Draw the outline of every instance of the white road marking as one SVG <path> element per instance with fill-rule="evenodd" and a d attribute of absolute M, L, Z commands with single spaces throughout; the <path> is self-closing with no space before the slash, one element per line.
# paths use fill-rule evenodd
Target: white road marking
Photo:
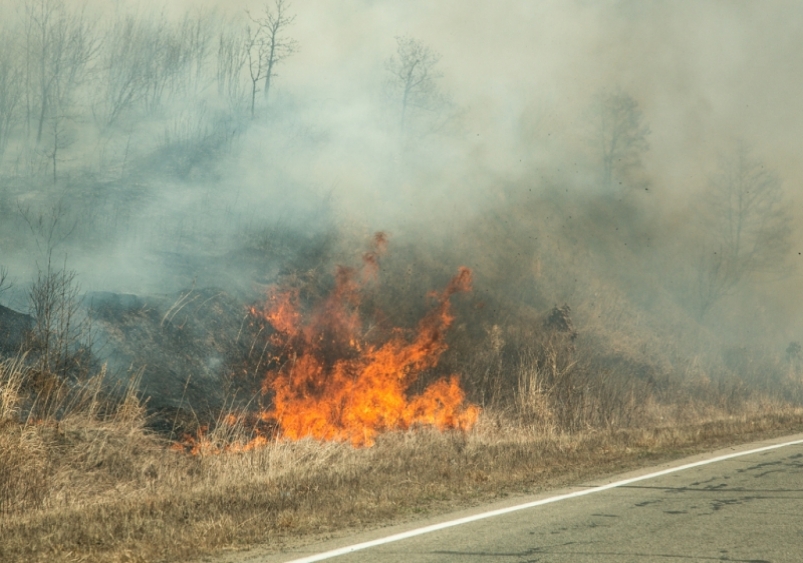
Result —
<path fill-rule="evenodd" d="M 730 459 L 777 449 L 794 445 L 803 444 L 803 439 L 766 446 L 750 450 L 723 455 L 713 458 L 687 464 L 603 485 L 509 507 L 499 509 L 419 528 L 385 537 L 289 561 L 286 563 L 313 563 L 370 548 L 481 520 L 535 507 L 592 494 L 650 479 Z"/>

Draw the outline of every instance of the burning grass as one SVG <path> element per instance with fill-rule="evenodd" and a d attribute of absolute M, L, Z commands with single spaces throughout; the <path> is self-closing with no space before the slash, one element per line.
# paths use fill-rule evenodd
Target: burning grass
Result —
<path fill-rule="evenodd" d="M 273 325 L 272 348 L 277 352 L 263 382 L 263 393 L 271 395 L 271 409 L 261 414 L 262 419 L 276 420 L 282 437 L 292 439 L 311 437 L 322 440 L 350 441 L 355 446 L 372 445 L 379 433 L 424 425 L 444 430 L 452 428 L 469 429 L 476 421 L 479 410 L 475 405 L 465 405 L 465 397 L 456 375 L 435 381 L 420 393 L 410 396 L 409 389 L 421 372 L 435 367 L 446 348 L 445 333 L 454 320 L 450 312 L 450 299 L 455 293 L 470 291 L 471 271 L 463 267 L 441 294 L 434 294 L 435 305 L 420 322 L 411 339 L 400 329 L 391 330 L 389 336 L 376 344 L 369 340 L 358 310 L 362 289 L 355 271 L 341 267 L 337 271 L 335 290 L 312 310 L 307 320 L 301 313 L 298 292 L 290 291 L 273 293 L 265 309 L 252 311 Z M 376 252 L 367 255 L 363 279 L 376 263 Z"/>
<path fill-rule="evenodd" d="M 329 441 L 348 441 L 354 446 L 372 446 L 381 433 L 427 426 L 443 431 L 450 429 L 469 430 L 476 422 L 480 408 L 467 402 L 457 374 L 437 378 L 418 392 L 410 391 L 422 374 L 433 371 L 447 347 L 446 333 L 455 320 L 451 310 L 451 297 L 471 290 L 472 272 L 463 266 L 442 291 L 428 294 L 433 305 L 413 330 L 384 326 L 379 322 L 367 322 L 361 309 L 366 284 L 377 281 L 380 256 L 388 243 L 384 233 L 376 233 L 371 251 L 364 254 L 362 270 L 338 266 L 334 285 L 327 296 L 312 304 L 302 302 L 299 287 L 271 287 L 266 303 L 250 307 L 251 318 L 260 325 L 258 334 L 269 334 L 263 348 L 270 351 L 261 386 L 264 405 L 258 413 L 225 416 L 222 422 L 228 426 L 251 423 L 255 437 L 247 442 L 224 445 L 223 450 L 247 451 L 269 442 L 262 428 L 271 428 L 280 439 L 297 440 L 307 438 Z M 192 453 L 215 450 L 206 434 L 206 428 L 186 437 L 182 444 Z"/>

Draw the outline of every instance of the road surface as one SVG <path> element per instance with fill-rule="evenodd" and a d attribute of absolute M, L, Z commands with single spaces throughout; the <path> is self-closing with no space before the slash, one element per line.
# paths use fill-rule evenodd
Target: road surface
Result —
<path fill-rule="evenodd" d="M 246 558 L 248 562 L 261 563 L 329 561 L 336 563 L 409 563 L 498 562 L 509 563 L 540 562 L 683 562 L 688 561 L 803 562 L 803 446 L 802 435 L 725 450 L 541 495 L 449 515 L 425 522 L 377 530 L 349 538 L 343 538 L 282 554 Z M 768 446 L 775 448 L 745 455 L 744 452 Z M 398 540 L 399 534 L 413 536 Z M 475 520 L 457 525 L 460 520 Z"/>

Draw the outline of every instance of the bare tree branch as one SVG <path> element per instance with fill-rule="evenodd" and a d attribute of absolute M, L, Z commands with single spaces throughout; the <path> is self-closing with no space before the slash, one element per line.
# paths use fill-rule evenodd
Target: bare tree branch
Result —
<path fill-rule="evenodd" d="M 255 115 L 255 108 L 256 94 L 258 90 L 258 85 L 265 75 L 267 70 L 266 66 L 267 64 L 265 56 L 266 50 L 266 44 L 263 39 L 260 28 L 253 28 L 247 25 L 246 30 L 246 35 L 245 50 L 247 62 L 247 66 L 251 82 L 251 95 L 250 112 L 252 119 Z"/>
<path fill-rule="evenodd" d="M 243 42 L 238 30 L 233 31 L 225 27 L 219 34 L 215 76 L 219 95 L 226 98 L 235 111 L 244 105 L 247 96 L 243 85 L 241 75 L 248 58 L 248 41 Z"/>
<path fill-rule="evenodd" d="M 11 288 L 12 286 L 8 278 L 8 269 L 4 266 L 0 266 L 0 295 Z"/>
<path fill-rule="evenodd" d="M 86 78 L 90 62 L 98 55 L 99 43 L 95 35 L 94 26 L 82 11 L 70 13 L 61 0 L 29 0 L 25 5 L 25 53 L 28 84 L 33 87 L 29 103 L 29 120 L 33 119 L 36 123 L 36 143 L 41 141 L 47 119 L 60 119 L 68 113 L 76 87 Z"/>
<path fill-rule="evenodd" d="M 275 69 L 278 64 L 293 54 L 298 51 L 298 44 L 296 40 L 284 36 L 285 31 L 295 20 L 296 15 L 287 15 L 291 4 L 286 0 L 274 0 L 273 6 L 266 4 L 264 8 L 264 16 L 257 21 L 263 33 L 266 45 L 265 54 L 266 68 L 263 92 L 265 100 L 269 96 L 271 81 L 276 74 Z"/>
<path fill-rule="evenodd" d="M 41 211 L 37 213 L 27 206 L 18 205 L 18 211 L 34 236 L 36 245 L 40 252 L 47 257 L 49 263 L 54 250 L 71 236 L 78 226 L 78 218 L 66 224 L 67 211 L 62 202 L 58 201 L 47 212 Z"/>
<path fill-rule="evenodd" d="M 628 94 L 623 92 L 607 93 L 603 92 L 596 97 L 588 113 L 591 128 L 590 141 L 600 161 L 601 179 L 602 186 L 609 191 L 616 180 L 624 182 L 629 172 L 641 166 L 641 156 L 650 148 L 646 138 L 650 133 L 650 128 L 642 123 L 643 117 L 637 101 Z"/>
<path fill-rule="evenodd" d="M 439 88 L 437 82 L 443 75 L 436 68 L 440 55 L 422 43 L 410 37 L 397 37 L 397 53 L 386 61 L 385 67 L 391 76 L 388 84 L 399 108 L 399 129 L 403 135 L 410 129 L 411 120 L 426 114 L 434 116 L 450 105 L 446 96 Z"/>
<path fill-rule="evenodd" d="M 748 275 L 757 273 L 780 274 L 788 270 L 788 256 L 791 243 L 791 215 L 785 201 L 783 186 L 777 174 L 767 168 L 764 163 L 752 156 L 748 147 L 741 141 L 732 154 L 722 158 L 717 174 L 710 180 L 702 212 L 703 229 L 707 233 L 708 243 L 699 260 L 698 269 L 699 311 L 701 317 L 722 298 L 728 294 Z"/>
<path fill-rule="evenodd" d="M 19 113 L 23 95 L 23 69 L 19 61 L 18 53 L 13 44 L 11 37 L 7 36 L 5 30 L 0 30 L 0 160 L 4 153 L 11 135 L 20 117 Z"/>
<path fill-rule="evenodd" d="M 263 81 L 263 95 L 266 100 L 269 95 L 272 78 L 276 76 L 276 66 L 298 50 L 298 42 L 284 35 L 286 28 L 294 22 L 296 16 L 287 14 L 290 4 L 287 0 L 274 0 L 273 5 L 267 3 L 264 7 L 264 16 L 256 17 L 247 12 L 249 18 L 256 27 L 247 26 L 245 47 L 248 69 L 252 84 L 251 91 L 251 117 L 255 115 L 255 100 L 259 82 Z"/>

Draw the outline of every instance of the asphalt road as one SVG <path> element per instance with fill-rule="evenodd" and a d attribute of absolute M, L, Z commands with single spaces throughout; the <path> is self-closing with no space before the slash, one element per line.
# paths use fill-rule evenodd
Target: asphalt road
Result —
<path fill-rule="evenodd" d="M 678 466 L 802 438 L 798 436 L 720 451 L 563 490 L 443 517 L 426 522 L 385 529 L 315 545 L 294 552 L 250 559 L 261 562 L 326 560 L 335 563 L 369 562 L 373 563 L 534 562 L 683 562 L 688 561 L 803 562 L 803 443 L 675 471 Z M 557 495 L 570 496 L 546 504 L 497 515 L 332 557 L 319 558 L 324 552 L 367 541 L 383 542 L 385 537 L 443 523 L 459 518 L 477 518 L 482 512 L 553 498 Z M 602 486 L 609 486 L 627 479 L 634 481 L 603 490 L 590 490 Z M 652 473 L 666 469 L 673 472 L 660 476 L 643 478 Z"/>

